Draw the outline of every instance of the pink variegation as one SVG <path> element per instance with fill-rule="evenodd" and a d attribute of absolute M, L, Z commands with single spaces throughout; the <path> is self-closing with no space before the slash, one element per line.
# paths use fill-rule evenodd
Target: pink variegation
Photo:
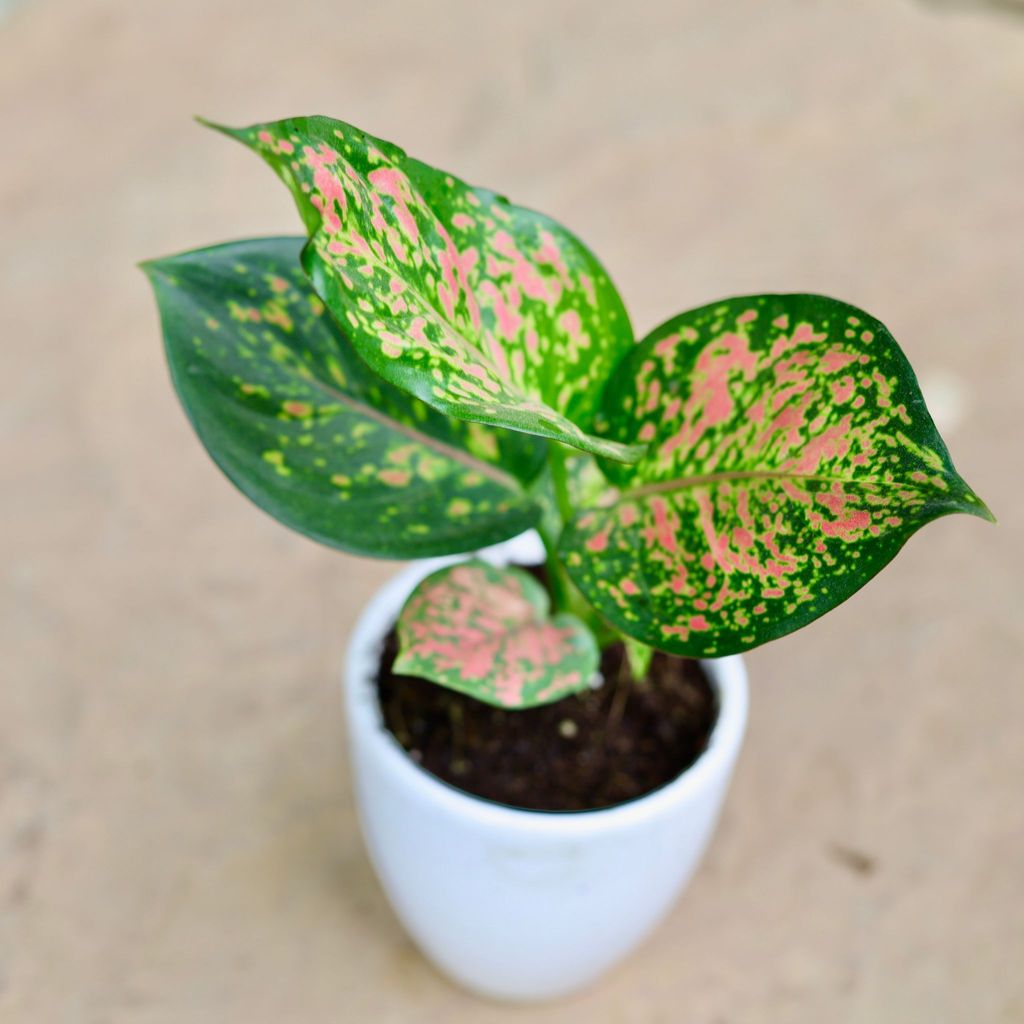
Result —
<path fill-rule="evenodd" d="M 565 613 L 548 618 L 549 598 L 543 586 L 526 572 L 513 568 L 498 568 L 480 560 L 471 560 L 437 571 L 422 581 L 408 600 L 397 623 L 400 651 L 394 667 L 396 672 L 426 678 L 499 707 L 523 708 L 547 704 L 589 686 L 597 669 L 598 653 L 592 634 L 576 617 Z"/>
<path fill-rule="evenodd" d="M 546 576 L 559 614 L 549 618 L 549 594 L 533 576 L 473 560 L 431 575 L 416 589 L 401 615 L 399 668 L 503 707 L 532 707 L 587 687 L 598 669 L 598 645 L 624 638 L 633 674 L 643 676 L 653 649 L 694 657 L 730 655 L 791 632 L 839 604 L 880 571 L 921 526 L 949 513 L 992 516 L 955 470 L 902 350 L 881 322 L 847 303 L 817 295 L 759 295 L 724 300 L 680 314 L 635 343 L 623 302 L 599 262 L 575 236 L 556 222 L 408 156 L 402 149 L 338 120 L 301 117 L 224 131 L 261 155 L 290 189 L 306 228 L 306 238 L 252 240 L 147 263 L 161 309 L 172 375 L 194 426 L 216 461 L 253 501 L 291 527 L 343 549 L 386 557 L 466 552 L 536 527 L 547 551 Z"/>
<path fill-rule="evenodd" d="M 622 493 L 578 514 L 560 538 L 568 571 L 587 598 L 623 632 L 655 647 L 696 657 L 733 653 L 788 633 L 840 603 L 886 565 L 915 531 L 938 516 L 959 512 L 991 518 L 987 508 L 960 478 L 932 422 L 905 357 L 885 327 L 860 309 L 819 295 L 770 295 L 726 300 L 678 316 L 656 330 L 633 351 L 604 394 L 604 414 L 610 435 L 650 441 L 649 453 L 635 467 L 605 466 Z"/>
<path fill-rule="evenodd" d="M 580 241 L 558 223 L 411 158 L 398 147 L 343 122 L 311 116 L 225 131 L 260 153 L 291 189 L 311 237 L 302 259 L 316 289 L 363 357 L 384 378 L 448 415 L 541 435 L 614 460 L 634 461 L 643 449 L 587 434 L 603 382 L 634 341 L 626 311 L 604 269 Z"/>

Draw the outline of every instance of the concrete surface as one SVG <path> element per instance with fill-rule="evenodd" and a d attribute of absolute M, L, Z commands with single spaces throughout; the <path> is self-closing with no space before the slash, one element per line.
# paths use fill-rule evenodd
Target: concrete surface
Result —
<path fill-rule="evenodd" d="M 1024 23 L 1009 0 L 993 4 L 784 0 L 379 4 L 92 0 L 36 0 L 16 7 L 0 28 L 0 511 L 0 1019 L 7 1024 L 618 1022 L 622 1024 L 982 1024 L 1024 1021 L 1024 724 L 1021 425 L 1024 244 Z M 677 310 L 744 289 L 812 289 L 844 296 L 884 318 L 917 365 L 960 469 L 1003 520 L 998 528 L 960 517 L 928 527 L 875 583 L 822 623 L 750 656 L 754 684 L 752 729 L 720 833 L 688 897 L 645 948 L 589 995 L 526 1013 L 479 1003 L 436 976 L 401 934 L 372 877 L 354 827 L 335 677 L 354 613 L 393 567 L 332 554 L 282 530 L 232 491 L 194 441 L 166 382 L 153 303 L 135 260 L 219 239 L 298 228 L 287 194 L 251 155 L 189 122 L 193 112 L 237 122 L 304 112 L 333 112 L 564 220 L 589 240 L 613 271 L 641 331 Z"/>

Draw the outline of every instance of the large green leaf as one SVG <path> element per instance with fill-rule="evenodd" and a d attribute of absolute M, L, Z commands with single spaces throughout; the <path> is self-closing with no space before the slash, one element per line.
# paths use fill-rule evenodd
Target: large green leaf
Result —
<path fill-rule="evenodd" d="M 581 621 L 566 612 L 549 618 L 549 597 L 543 585 L 521 569 L 496 567 L 477 559 L 440 569 L 421 582 L 403 607 L 397 626 L 400 650 L 394 666 L 395 672 L 422 677 L 496 706 L 519 709 L 546 704 L 588 687 L 598 670 L 599 656 L 595 638 Z"/>
<path fill-rule="evenodd" d="M 544 442 L 528 436 L 448 419 L 403 392 L 379 380 L 354 352 L 313 292 L 298 260 L 303 239 L 273 238 L 231 243 L 144 264 L 160 306 L 168 361 L 178 394 L 205 447 L 230 479 L 258 505 L 290 527 L 328 544 L 359 553 L 389 558 L 461 552 L 513 536 L 536 522 L 538 508 L 519 483 L 536 475 L 544 456 Z"/>
<path fill-rule="evenodd" d="M 561 538 L 560 551 L 577 586 L 607 618 L 627 634 L 661 649 L 692 656 L 724 655 L 788 634 L 843 601 L 888 563 L 917 528 L 940 516 L 960 512 L 992 518 L 984 505 L 958 475 L 930 417 L 909 364 L 886 328 L 871 316 L 845 303 L 814 295 L 771 295 L 726 300 L 683 314 L 656 329 L 631 352 L 605 391 L 601 426 L 612 438 L 650 442 L 648 454 L 634 467 L 605 464 L 606 474 L 623 489 L 617 497 L 576 517 Z"/>
<path fill-rule="evenodd" d="M 556 222 L 409 157 L 399 147 L 326 117 L 302 117 L 240 129 L 219 128 L 261 154 L 291 189 L 311 237 L 302 259 L 317 291 L 366 361 L 385 379 L 449 415 L 544 436 L 613 459 L 635 462 L 643 448 L 587 434 L 604 381 L 634 340 L 627 314 L 606 272 L 583 244 Z"/>

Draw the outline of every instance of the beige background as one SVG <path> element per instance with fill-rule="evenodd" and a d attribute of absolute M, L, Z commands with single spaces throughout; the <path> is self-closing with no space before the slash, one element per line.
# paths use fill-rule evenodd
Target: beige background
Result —
<path fill-rule="evenodd" d="M 1024 210 L 1024 24 L 1013 5 L 811 0 L 482 3 L 31 0 L 0 22 L 0 572 L 0 1020 L 16 1024 L 594 1021 L 628 1024 L 981 1024 L 1024 1021 L 1024 739 L 1022 465 Z M 998 529 L 961 517 L 930 526 L 876 582 L 823 622 L 749 657 L 755 684 L 750 734 L 719 835 L 687 898 L 646 947 L 592 992 L 568 1003 L 524 1012 L 479 1003 L 435 975 L 400 932 L 370 872 L 354 824 L 337 689 L 338 666 L 355 612 L 393 567 L 333 554 L 288 533 L 238 497 L 191 437 L 166 381 L 152 300 L 134 261 L 201 243 L 299 227 L 284 190 L 250 154 L 189 122 L 194 112 L 236 122 L 313 112 L 334 113 L 567 222 L 590 242 L 613 271 L 641 331 L 680 309 L 745 289 L 820 290 L 857 302 L 886 320 L 915 363 L 959 467 L 1002 519 Z"/>

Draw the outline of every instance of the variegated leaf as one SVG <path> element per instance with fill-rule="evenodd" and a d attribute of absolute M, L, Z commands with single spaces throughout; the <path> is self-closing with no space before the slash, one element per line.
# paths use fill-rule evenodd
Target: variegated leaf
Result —
<path fill-rule="evenodd" d="M 544 457 L 544 441 L 447 418 L 403 392 L 379 380 L 350 347 L 313 292 L 298 260 L 303 239 L 273 238 L 232 243 L 145 264 L 160 307 L 168 360 L 178 394 L 201 440 L 226 475 L 259 506 L 289 526 L 327 544 L 371 556 L 407 557 L 460 552 L 511 537 L 536 522 L 538 508 L 519 482 L 535 476 Z"/>
<path fill-rule="evenodd" d="M 605 270 L 576 237 L 552 220 L 408 157 L 399 147 L 326 117 L 302 117 L 240 129 L 220 129 L 260 153 L 292 191 L 311 237 L 302 259 L 317 291 L 366 361 L 385 379 L 449 415 L 545 436 L 612 459 L 635 462 L 643 448 L 587 434 L 603 382 L 634 339 L 626 312 Z"/>
<path fill-rule="evenodd" d="M 397 624 L 400 652 L 393 669 L 399 673 L 422 677 L 496 706 L 519 709 L 547 704 L 589 686 L 598 668 L 599 656 L 595 639 L 583 623 L 565 612 L 549 618 L 549 597 L 542 584 L 527 573 L 515 568 L 499 568 L 475 559 L 441 569 L 422 581 L 407 601 Z"/>
<path fill-rule="evenodd" d="M 628 634 L 661 649 L 692 656 L 731 654 L 793 631 L 843 601 L 886 565 L 915 531 L 936 517 L 960 512 L 991 518 L 987 508 L 959 477 L 929 415 L 908 362 L 884 325 L 854 306 L 814 295 L 770 295 L 726 300 L 680 315 L 657 329 L 630 354 L 604 394 L 603 427 L 613 438 L 649 441 L 649 453 L 634 468 L 605 464 L 606 473 L 623 489 L 616 499 L 578 515 L 563 535 L 559 549 L 577 586 L 611 622 Z"/>

